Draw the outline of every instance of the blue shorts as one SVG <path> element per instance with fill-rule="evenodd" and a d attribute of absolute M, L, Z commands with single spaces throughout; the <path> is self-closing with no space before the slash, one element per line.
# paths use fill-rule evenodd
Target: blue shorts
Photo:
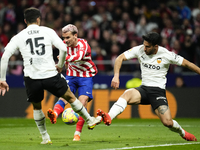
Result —
<path fill-rule="evenodd" d="M 71 76 L 67 76 L 65 77 L 70 88 L 73 93 L 76 94 L 77 89 L 78 91 L 78 96 L 85 95 L 89 97 L 89 98 L 88 102 L 92 100 L 93 98 L 92 92 L 93 88 L 93 77 L 77 77 Z"/>

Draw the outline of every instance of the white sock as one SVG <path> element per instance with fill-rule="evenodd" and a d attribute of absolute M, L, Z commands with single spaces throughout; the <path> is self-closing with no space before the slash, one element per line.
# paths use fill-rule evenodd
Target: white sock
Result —
<path fill-rule="evenodd" d="M 108 114 L 110 115 L 111 119 L 115 118 L 116 116 L 122 113 L 127 106 L 127 101 L 125 99 L 121 98 L 120 97 L 117 101 L 117 102 L 114 103 L 110 110 Z"/>
<path fill-rule="evenodd" d="M 46 125 L 45 116 L 42 110 L 33 110 L 33 114 L 35 122 L 43 138 L 44 137 L 48 137 L 48 134 L 46 129 Z"/>
<path fill-rule="evenodd" d="M 178 123 L 177 121 L 173 120 L 172 119 L 173 123 L 173 124 L 172 128 L 168 128 L 172 131 L 180 134 L 180 136 L 184 137 L 185 136 L 185 132 Z"/>
<path fill-rule="evenodd" d="M 82 104 L 77 98 L 73 103 L 70 104 L 72 109 L 82 117 L 83 117 L 84 120 L 87 121 L 92 117 L 90 115 Z"/>
<path fill-rule="evenodd" d="M 80 137 L 81 133 L 82 132 L 77 131 L 75 131 L 74 135 L 79 135 Z"/>
<path fill-rule="evenodd" d="M 56 113 L 56 118 L 58 118 L 58 116 L 57 112 L 54 111 L 55 115 Z"/>

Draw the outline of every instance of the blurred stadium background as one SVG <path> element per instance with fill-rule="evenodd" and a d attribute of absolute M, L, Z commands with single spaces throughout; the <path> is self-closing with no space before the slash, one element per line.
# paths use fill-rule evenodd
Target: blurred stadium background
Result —
<path fill-rule="evenodd" d="M 113 74 L 113 64 L 116 57 L 123 52 L 128 49 L 143 42 L 141 36 L 146 33 L 152 31 L 159 32 L 162 38 L 161 45 L 193 62 L 200 67 L 200 0 L 155 0 L 153 1 L 145 0 L 54 0 L 0 0 L 0 61 L 5 47 L 10 39 L 16 34 L 25 28 L 26 26 L 23 20 L 23 11 L 30 6 L 38 8 L 42 13 L 42 25 L 47 26 L 55 30 L 61 38 L 61 28 L 70 23 L 75 24 L 79 30 L 78 36 L 87 40 L 91 47 L 92 51 L 92 57 L 99 71 L 97 75 L 94 79 L 94 100 L 89 107 L 90 114 L 95 114 L 95 110 L 100 107 L 106 111 L 119 96 L 122 91 L 126 88 L 126 82 L 134 77 L 136 77 L 134 73 L 140 71 L 138 63 L 136 59 L 123 63 L 120 80 L 120 88 L 118 91 L 110 89 L 110 84 Z M 173 113 L 173 117 L 185 117 L 200 118 L 200 98 L 199 94 L 200 86 L 200 76 L 187 69 L 172 65 L 167 76 L 168 80 L 167 87 L 169 99 Z M 9 66 L 7 72 L 7 80 L 11 88 L 9 93 L 4 97 L 0 97 L 1 102 L 0 109 L 0 117 L 23 117 L 32 118 L 30 110 L 32 109 L 26 101 L 26 95 L 23 80 L 23 75 L 22 58 L 18 50 L 10 59 Z M 143 108 L 135 106 L 130 107 L 118 118 L 129 118 L 133 117 L 148 118 L 156 118 L 150 108 Z M 48 93 L 46 93 L 43 108 L 44 112 L 55 103 L 57 99 Z M 54 48 L 54 58 L 57 63 L 58 50 Z M 179 88 L 177 80 L 178 77 L 181 77 L 183 83 Z M 147 110 L 146 113 L 151 115 L 145 115 L 144 110 Z M 65 69 L 62 73 L 65 74 Z"/>

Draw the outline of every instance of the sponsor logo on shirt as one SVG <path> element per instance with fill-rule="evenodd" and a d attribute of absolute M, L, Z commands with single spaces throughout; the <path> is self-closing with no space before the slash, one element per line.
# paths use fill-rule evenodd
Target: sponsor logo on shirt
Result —
<path fill-rule="evenodd" d="M 142 65 L 146 68 L 151 69 L 160 70 L 160 66 L 158 66 L 150 64 L 142 63 Z"/>

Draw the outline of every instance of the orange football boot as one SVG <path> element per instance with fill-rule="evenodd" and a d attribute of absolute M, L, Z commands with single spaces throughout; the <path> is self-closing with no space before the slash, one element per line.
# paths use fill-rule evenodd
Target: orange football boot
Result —
<path fill-rule="evenodd" d="M 56 114 L 52 109 L 48 109 L 47 114 L 52 124 L 55 124 L 57 122 L 57 118 Z"/>
<path fill-rule="evenodd" d="M 76 134 L 75 136 L 74 134 L 74 138 L 73 141 L 80 141 L 80 136 Z"/>
<path fill-rule="evenodd" d="M 185 136 L 183 137 L 182 138 L 188 141 L 197 141 L 196 137 L 192 134 L 184 130 L 185 132 Z"/>
<path fill-rule="evenodd" d="M 108 113 L 106 113 L 100 109 L 97 110 L 97 115 L 102 117 L 103 121 L 105 125 L 110 126 L 112 121 L 111 118 Z"/>

